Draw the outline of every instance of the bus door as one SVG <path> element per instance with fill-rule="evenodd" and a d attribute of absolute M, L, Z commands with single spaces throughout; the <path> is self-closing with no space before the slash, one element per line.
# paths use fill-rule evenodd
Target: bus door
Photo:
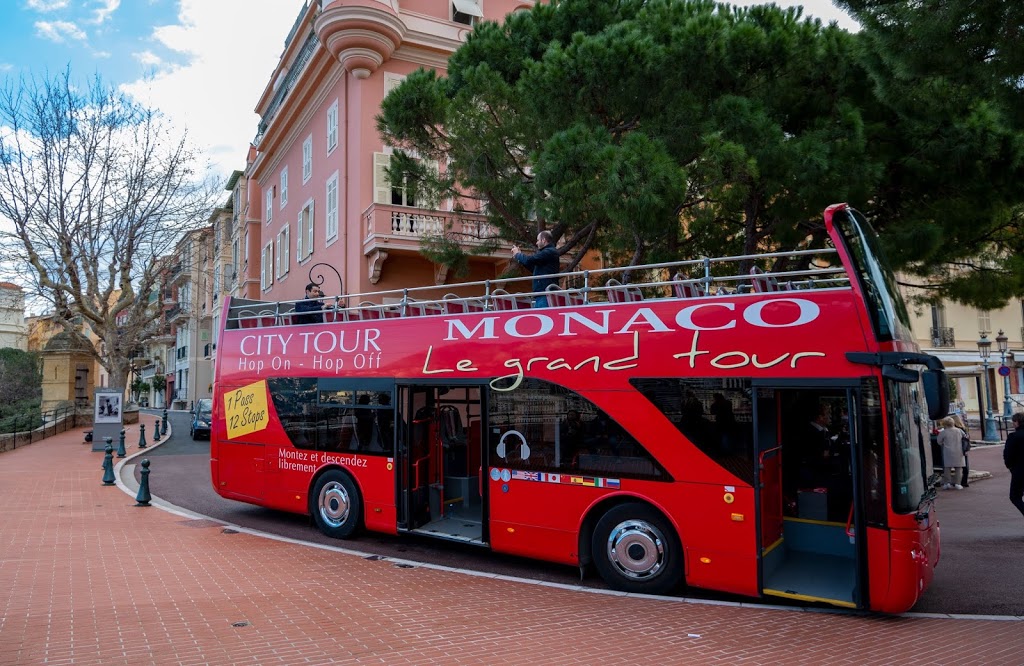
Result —
<path fill-rule="evenodd" d="M 484 384 L 432 384 L 399 385 L 399 423 L 396 460 L 398 467 L 398 530 L 483 545 L 487 542 L 484 522 L 483 471 Z"/>
<path fill-rule="evenodd" d="M 866 607 L 865 542 L 862 521 L 863 508 L 858 489 L 860 445 L 856 425 L 857 389 L 833 383 L 818 386 L 770 385 L 766 382 L 755 382 L 756 462 L 757 506 L 761 588 L 763 594 L 854 608 Z"/>

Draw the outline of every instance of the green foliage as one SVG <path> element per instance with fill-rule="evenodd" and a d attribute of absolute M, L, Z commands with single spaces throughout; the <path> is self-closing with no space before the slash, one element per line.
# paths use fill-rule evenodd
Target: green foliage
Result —
<path fill-rule="evenodd" d="M 42 365 L 38 355 L 32 352 L 27 352 L 12 348 L 0 348 L 0 415 L 14 413 L 21 409 L 18 405 L 25 401 L 38 403 L 42 393 L 41 389 L 42 381 Z"/>
<path fill-rule="evenodd" d="M 151 383 L 154 390 L 161 392 L 166 389 L 166 379 L 165 375 L 161 374 L 157 374 L 152 377 Z"/>
<path fill-rule="evenodd" d="M 551 229 L 563 251 L 579 256 L 591 248 L 632 263 L 792 249 L 824 234 L 821 211 L 832 202 L 849 201 L 869 215 L 898 269 L 932 280 L 935 293 L 990 308 L 1024 291 L 1024 208 L 1018 186 L 1024 166 L 1024 144 L 1019 129 L 1024 110 L 1019 91 L 1024 57 L 1013 46 L 1024 12 L 993 0 L 923 0 L 933 13 L 896 0 L 847 0 L 864 20 L 865 30 L 855 35 L 774 6 L 731 8 L 706 0 L 563 0 L 511 14 L 502 23 L 482 22 L 450 60 L 446 77 L 423 71 L 412 74 L 384 100 L 377 125 L 386 142 L 400 149 L 390 171 L 433 202 L 465 193 L 483 203 L 502 239 L 530 244 L 538 229 Z M 427 244 L 426 254 L 450 266 L 464 267 L 464 245 L 450 234 Z M 960 21 L 966 26 L 966 41 L 950 40 Z M 440 172 L 404 153 L 445 165 Z M 980 6 L 977 17 L 966 12 L 969 4 Z M 994 26 L 1010 20 L 1017 31 Z M 971 74 L 955 71 L 963 60 Z"/>

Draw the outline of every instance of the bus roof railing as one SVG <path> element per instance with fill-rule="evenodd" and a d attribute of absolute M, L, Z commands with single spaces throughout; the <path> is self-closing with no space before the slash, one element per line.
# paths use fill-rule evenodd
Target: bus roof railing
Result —
<path fill-rule="evenodd" d="M 850 279 L 833 247 L 794 251 L 695 259 L 673 262 L 577 271 L 554 276 L 557 282 L 541 292 L 531 291 L 533 276 L 518 277 L 322 297 L 324 320 L 328 322 L 359 321 L 415 316 L 446 315 L 529 309 L 537 296 L 546 296 L 549 306 L 561 307 L 597 304 L 793 291 L 807 289 L 850 288 Z M 301 313 L 296 313 L 296 304 L 306 299 L 272 301 L 232 298 L 225 324 L 228 329 L 286 325 L 301 322 Z M 767 270 L 761 266 L 774 262 L 784 270 Z M 801 264 L 806 257 L 810 262 Z"/>

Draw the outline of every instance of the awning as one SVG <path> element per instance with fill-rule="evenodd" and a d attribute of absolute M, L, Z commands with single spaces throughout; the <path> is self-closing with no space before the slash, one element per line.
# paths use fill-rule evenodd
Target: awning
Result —
<path fill-rule="evenodd" d="M 455 8 L 458 12 L 481 18 L 484 16 L 478 4 L 475 0 L 452 0 Z"/>

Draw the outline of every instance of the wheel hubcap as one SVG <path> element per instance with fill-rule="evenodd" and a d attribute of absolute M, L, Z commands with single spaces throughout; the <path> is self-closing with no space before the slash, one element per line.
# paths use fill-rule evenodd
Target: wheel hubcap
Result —
<path fill-rule="evenodd" d="M 633 579 L 645 579 L 656 575 L 665 564 L 665 537 L 654 525 L 641 520 L 629 520 L 618 524 L 610 533 L 607 544 L 607 552 L 608 560 L 620 574 Z"/>
<path fill-rule="evenodd" d="M 321 489 L 319 497 L 319 510 L 322 520 L 331 527 L 336 528 L 342 526 L 348 518 L 350 509 L 350 498 L 344 486 L 337 482 L 329 482 Z"/>

